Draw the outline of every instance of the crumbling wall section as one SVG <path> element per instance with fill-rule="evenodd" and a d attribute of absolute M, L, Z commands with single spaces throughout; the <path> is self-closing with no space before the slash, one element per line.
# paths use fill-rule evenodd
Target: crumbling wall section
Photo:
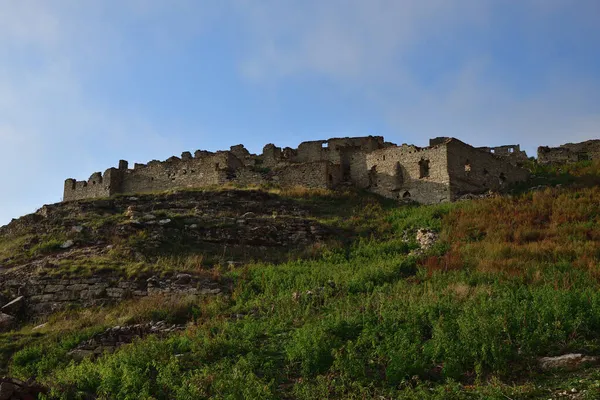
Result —
<path fill-rule="evenodd" d="M 216 153 L 196 152 L 194 158 L 188 153 L 182 154 L 182 158 L 172 157 L 164 162 L 152 161 L 147 164 L 135 164 L 134 168 L 124 171 L 121 187 L 121 193 L 140 193 L 167 190 L 175 188 L 193 188 L 225 184 L 233 175 L 235 170 L 243 166 L 242 162 L 230 152 L 225 151 Z"/>
<path fill-rule="evenodd" d="M 230 151 L 237 159 L 241 161 L 244 166 L 250 167 L 256 165 L 257 157 L 256 155 L 252 154 L 245 148 L 243 144 L 238 144 L 240 145 L 231 146 Z"/>
<path fill-rule="evenodd" d="M 389 147 L 374 151 L 366 155 L 367 176 L 361 178 L 360 184 L 365 186 L 371 191 L 386 197 L 402 200 L 409 200 L 427 204 L 437 203 L 451 200 L 449 189 L 449 177 L 447 169 L 447 150 L 446 145 L 441 145 L 424 148 L 407 145 Z"/>
<path fill-rule="evenodd" d="M 95 305 L 112 303 L 131 298 L 136 298 L 159 294 L 168 295 L 213 295 L 221 293 L 222 289 L 216 282 L 207 278 L 194 276 L 180 273 L 179 277 L 159 279 L 155 277 L 148 279 L 137 279 L 127 280 L 117 276 L 75 277 L 66 278 L 48 277 L 14 278 L 2 279 L 3 294 L 11 299 L 23 295 L 27 313 L 33 316 L 47 314 L 74 306 L 86 307 Z"/>
<path fill-rule="evenodd" d="M 341 182 L 341 173 L 339 165 L 333 164 L 328 161 L 316 161 L 318 162 L 296 163 L 281 167 L 273 172 L 272 181 L 284 187 L 299 186 L 303 186 L 309 188 L 317 188 L 326 189 L 335 187 Z"/>
<path fill-rule="evenodd" d="M 63 195 L 63 201 L 108 197 L 119 192 L 122 180 L 124 169 L 109 168 L 102 174 L 99 172 L 93 173 L 87 181 L 78 181 L 70 178 L 65 180 Z"/>
<path fill-rule="evenodd" d="M 528 157 L 525 151 L 520 150 L 520 145 L 509 145 L 490 147 L 480 147 L 476 149 L 478 149 L 495 155 L 503 158 L 515 165 L 521 166 L 528 161 Z"/>
<path fill-rule="evenodd" d="M 527 180 L 529 176 L 529 172 L 525 169 L 514 165 L 501 156 L 497 156 L 485 150 L 475 148 L 456 139 L 454 139 L 447 143 L 448 151 L 448 171 L 450 178 L 450 187 L 453 200 L 467 193 L 480 193 L 491 190 L 494 191 L 501 191 L 513 184 Z"/>
<path fill-rule="evenodd" d="M 580 161 L 600 159 L 600 140 L 590 140 L 585 142 L 575 143 L 569 143 L 553 148 L 545 146 L 538 147 L 538 163 L 543 164 L 557 164 L 572 163 Z"/>

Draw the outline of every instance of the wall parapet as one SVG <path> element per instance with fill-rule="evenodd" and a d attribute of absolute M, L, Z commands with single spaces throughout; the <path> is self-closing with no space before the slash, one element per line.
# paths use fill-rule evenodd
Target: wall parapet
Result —
<path fill-rule="evenodd" d="M 130 170 L 127 161 L 120 160 L 118 168 L 110 168 L 103 174 L 96 172 L 86 181 L 65 180 L 64 201 L 110 196 L 120 193 L 140 193 L 183 188 L 197 188 L 228 183 L 247 185 L 277 184 L 281 186 L 302 186 L 316 188 L 334 188 L 343 182 L 393 198 L 410 198 L 424 203 L 451 200 L 450 182 L 455 171 L 452 167 L 447 148 L 458 139 L 443 137 L 431 139 L 429 147 L 422 147 L 406 144 L 398 145 L 384 141 L 383 136 L 364 136 L 327 139 L 301 142 L 296 149 L 267 144 L 260 155 L 251 154 L 242 144 L 231 146 L 229 150 L 213 152 L 198 150 L 193 153 L 186 151 L 179 157 L 173 156 L 164 161 L 153 160 L 145 164 L 135 163 Z M 472 158 L 487 157 L 497 164 L 516 164 L 525 154 L 518 145 L 479 149 L 463 144 L 474 151 Z"/>

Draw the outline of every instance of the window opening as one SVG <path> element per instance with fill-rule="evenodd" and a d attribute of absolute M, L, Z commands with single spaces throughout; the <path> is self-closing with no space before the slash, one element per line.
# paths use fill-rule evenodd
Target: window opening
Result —
<path fill-rule="evenodd" d="M 420 178 L 425 178 L 430 176 L 430 160 L 422 159 L 419 161 L 420 173 Z"/>

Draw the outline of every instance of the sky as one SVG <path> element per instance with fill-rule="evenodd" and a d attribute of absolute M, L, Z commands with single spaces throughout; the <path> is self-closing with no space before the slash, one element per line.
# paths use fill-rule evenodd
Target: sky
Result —
<path fill-rule="evenodd" d="M 600 0 L 111 0 L 0 0 L 0 226 L 45 204 L 61 201 L 64 179 L 85 180 L 94 172 L 117 166 L 119 159 L 142 163 L 200 149 L 216 151 L 241 143 L 257 154 L 266 143 L 294 147 L 302 141 L 344 136 L 382 135 L 388 141 L 426 146 L 430 137 L 453 136 L 477 147 L 519 143 L 532 156 L 539 145 L 555 145 L 600 137 Z"/>

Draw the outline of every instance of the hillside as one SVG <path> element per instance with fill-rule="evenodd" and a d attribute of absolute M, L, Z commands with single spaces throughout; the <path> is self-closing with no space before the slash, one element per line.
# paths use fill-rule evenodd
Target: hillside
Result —
<path fill-rule="evenodd" d="M 116 197 L 51 205 L 0 228 L 0 278 L 4 303 L 21 298 L 17 304 L 2 310 L 15 317 L 0 335 L 0 367 L 6 375 L 24 380 L 32 378 L 49 390 L 49 398 L 188 399 L 214 398 L 247 399 L 479 399 L 596 399 L 600 397 L 600 371 L 593 358 L 600 353 L 600 163 L 584 162 L 561 168 L 532 166 L 533 180 L 507 195 L 427 206 L 401 204 L 359 191 L 259 190 L 224 188 Z M 540 369 L 539 358 L 570 353 L 585 354 L 591 362 L 573 371 Z"/>

